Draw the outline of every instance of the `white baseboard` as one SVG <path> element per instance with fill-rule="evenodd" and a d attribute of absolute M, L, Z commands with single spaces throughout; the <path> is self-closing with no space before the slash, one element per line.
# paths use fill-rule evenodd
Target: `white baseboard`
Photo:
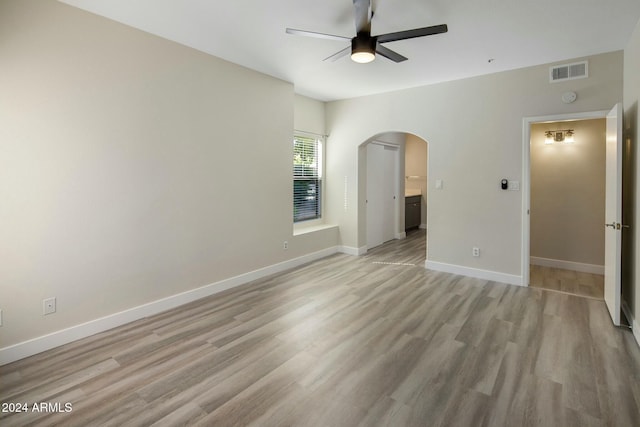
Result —
<path fill-rule="evenodd" d="M 432 270 L 455 274 L 503 283 L 520 286 L 524 286 L 522 276 L 513 275 L 504 273 L 461 266 L 426 260 L 425 263 L 425 268 Z"/>
<path fill-rule="evenodd" d="M 599 265 L 580 263 L 568 261 L 544 258 L 536 257 L 530 257 L 530 264 L 535 265 L 556 268 L 575 271 L 589 273 L 593 274 L 604 275 L 604 265 Z"/>
<path fill-rule="evenodd" d="M 420 224 L 419 227 L 419 229 L 427 229 L 427 224 Z"/>
<path fill-rule="evenodd" d="M 400 240 L 405 239 L 406 237 L 406 232 L 399 232 L 401 233 L 396 233 L 395 238 L 395 239 Z"/>
<path fill-rule="evenodd" d="M 339 252 L 344 253 L 349 255 L 358 256 L 365 254 L 367 252 L 367 248 L 368 247 L 364 246 L 358 248 L 346 246 L 340 246 L 338 250 Z"/>
<path fill-rule="evenodd" d="M 172 309 L 185 304 L 250 282 L 277 273 L 320 259 L 338 252 L 340 248 L 336 246 L 272 265 L 188 291 L 135 307 L 97 319 L 6 347 L 0 348 L 0 366 L 28 357 L 53 348 L 147 317 Z"/>

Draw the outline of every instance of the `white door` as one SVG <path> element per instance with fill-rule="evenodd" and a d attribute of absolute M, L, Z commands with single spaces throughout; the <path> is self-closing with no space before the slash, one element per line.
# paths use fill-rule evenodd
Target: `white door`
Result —
<path fill-rule="evenodd" d="M 395 238 L 395 221 L 396 199 L 395 191 L 398 173 L 396 163 L 398 148 L 379 144 L 373 142 L 368 144 L 367 151 L 367 248 L 370 249 Z"/>
<path fill-rule="evenodd" d="M 607 116 L 606 123 L 606 183 L 605 216 L 606 223 L 605 238 L 605 274 L 604 299 L 614 324 L 620 326 L 621 282 L 621 256 L 622 202 L 622 104 L 617 104 Z"/>
<path fill-rule="evenodd" d="M 380 167 L 383 162 L 383 146 L 372 143 L 367 144 L 367 189 L 366 193 L 367 207 L 367 248 L 370 249 L 383 243 L 382 231 L 383 223 L 383 217 L 382 213 L 383 205 L 383 199 L 379 194 L 381 186 L 383 182 Z"/>
<path fill-rule="evenodd" d="M 384 200 L 383 219 L 383 243 L 395 239 L 396 217 L 395 213 L 396 207 L 396 191 L 395 191 L 398 173 L 396 167 L 397 158 L 399 151 L 397 147 L 384 146 L 384 166 L 382 190 Z"/>

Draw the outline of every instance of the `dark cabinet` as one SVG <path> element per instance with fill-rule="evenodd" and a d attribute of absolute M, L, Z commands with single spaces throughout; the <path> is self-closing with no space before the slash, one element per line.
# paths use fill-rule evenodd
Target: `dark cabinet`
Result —
<path fill-rule="evenodd" d="M 421 195 L 416 195 L 418 196 L 405 197 L 405 230 L 419 227 L 421 222 Z"/>

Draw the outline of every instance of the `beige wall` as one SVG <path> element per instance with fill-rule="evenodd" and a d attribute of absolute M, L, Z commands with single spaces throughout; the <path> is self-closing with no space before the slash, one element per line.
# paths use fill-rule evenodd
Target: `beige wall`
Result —
<path fill-rule="evenodd" d="M 429 261 L 515 276 L 522 276 L 522 191 L 500 191 L 500 179 L 522 180 L 523 117 L 528 117 L 578 112 L 608 110 L 622 99 L 622 51 L 588 57 L 590 78 L 550 84 L 548 80 L 549 64 L 383 94 L 327 103 L 327 131 L 329 135 L 327 162 L 328 221 L 339 223 L 343 245 L 359 248 L 365 245 L 365 235 L 357 228 L 364 208 L 358 199 L 359 187 L 357 177 L 358 159 L 356 147 L 373 135 L 388 131 L 412 133 L 429 142 L 428 200 L 429 210 Z M 563 104 L 561 94 L 570 90 L 577 92 L 579 98 L 572 104 Z M 480 247 L 481 257 L 472 257 L 471 247 Z M 442 179 L 443 190 L 434 190 L 435 179 Z"/>
<path fill-rule="evenodd" d="M 640 275 L 638 271 L 638 265 L 640 265 L 640 251 L 637 250 L 640 239 L 640 209 L 636 206 L 640 198 L 640 187 L 638 183 L 640 179 L 640 157 L 638 153 L 638 127 L 640 123 L 640 110 L 638 105 L 640 98 L 640 40 L 640 21 L 636 27 L 624 52 L 624 134 L 626 150 L 626 154 L 631 154 L 632 162 L 625 162 L 625 165 L 633 167 L 633 171 L 630 176 L 626 176 L 625 182 L 628 188 L 633 188 L 630 192 L 625 191 L 625 196 L 632 199 L 632 203 L 624 203 L 625 207 L 624 212 L 625 216 L 624 220 L 631 225 L 631 234 L 623 234 L 623 244 L 628 255 L 625 261 L 626 267 L 623 272 L 623 301 L 628 305 L 634 318 L 634 334 L 640 343 Z"/>
<path fill-rule="evenodd" d="M 326 133 L 325 128 L 325 103 L 317 100 L 296 94 L 294 98 L 294 126 L 295 130 L 308 132 L 323 135 Z"/>
<path fill-rule="evenodd" d="M 293 85 L 51 0 L 3 0 L 0 4 L 0 288 L 0 307 L 3 311 L 0 344 L 4 347 L 320 250 L 337 245 L 337 230 L 294 237 L 292 217 L 292 135 L 294 123 Z M 56 296 L 57 314 L 42 316 L 42 299 Z M 284 240 L 291 242 L 288 251 L 282 250 Z"/>
<path fill-rule="evenodd" d="M 427 142 L 411 134 L 407 134 L 405 144 L 405 189 L 420 190 L 422 195 L 421 218 L 421 226 L 424 227 L 427 223 L 427 213 L 426 204 L 428 187 L 427 182 L 428 151 Z"/>
<path fill-rule="evenodd" d="M 531 128 L 531 178 L 530 255 L 534 257 L 602 266 L 604 261 L 605 149 L 605 119 L 566 122 L 533 124 Z M 545 130 L 575 129 L 575 144 L 555 143 L 551 145 L 545 145 Z"/>

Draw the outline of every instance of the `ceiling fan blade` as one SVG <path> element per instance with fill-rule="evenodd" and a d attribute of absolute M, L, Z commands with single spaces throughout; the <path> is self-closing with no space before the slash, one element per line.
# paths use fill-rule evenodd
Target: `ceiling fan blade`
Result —
<path fill-rule="evenodd" d="M 378 43 L 383 43 L 413 38 L 445 33 L 448 31 L 447 24 L 438 25 L 410 30 L 391 33 L 376 36 Z"/>
<path fill-rule="evenodd" d="M 376 48 L 376 52 L 382 56 L 383 56 L 397 63 L 407 60 L 408 58 L 405 57 L 399 54 L 394 51 L 383 46 L 379 44 L 377 44 Z"/>
<path fill-rule="evenodd" d="M 370 35 L 371 29 L 371 4 L 370 0 L 353 0 L 356 31 L 356 33 L 364 32 Z"/>
<path fill-rule="evenodd" d="M 322 33 L 308 31 L 289 28 L 286 28 L 286 33 L 294 35 L 304 36 L 331 40 L 340 41 L 346 41 L 344 40 L 350 41 L 352 38 Z"/>
<path fill-rule="evenodd" d="M 343 49 L 336 53 L 324 59 L 324 61 L 332 61 L 332 62 L 337 60 L 344 56 L 345 56 L 351 52 L 351 46 L 346 47 L 348 48 Z"/>

